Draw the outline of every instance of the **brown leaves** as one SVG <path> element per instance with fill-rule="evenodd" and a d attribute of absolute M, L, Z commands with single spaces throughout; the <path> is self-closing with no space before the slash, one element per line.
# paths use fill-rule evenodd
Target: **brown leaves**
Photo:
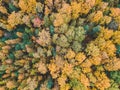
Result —
<path fill-rule="evenodd" d="M 35 41 L 42 46 L 50 45 L 51 41 L 50 34 L 48 31 L 42 30 L 43 31 L 39 32 L 39 36 L 38 40 Z"/>
<path fill-rule="evenodd" d="M 104 68 L 109 71 L 113 71 L 120 70 L 120 62 L 119 58 L 114 58 L 110 60 L 109 61 L 109 62 L 104 65 Z"/>

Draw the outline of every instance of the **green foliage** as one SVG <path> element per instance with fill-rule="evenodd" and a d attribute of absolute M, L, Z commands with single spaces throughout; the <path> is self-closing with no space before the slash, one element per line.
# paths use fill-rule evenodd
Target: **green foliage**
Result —
<path fill-rule="evenodd" d="M 108 24 L 108 28 L 113 30 L 117 30 L 119 26 L 117 22 L 113 20 L 114 21 L 112 21 Z"/>
<path fill-rule="evenodd" d="M 52 54 L 55 58 L 56 54 L 56 50 L 53 46 L 52 50 Z"/>
<path fill-rule="evenodd" d="M 11 89 L 13 90 L 17 90 L 17 86 L 16 88 Z"/>
<path fill-rule="evenodd" d="M 109 78 L 114 80 L 114 82 L 120 84 L 120 71 L 110 71 L 112 72 L 108 72 L 108 74 Z"/>
<path fill-rule="evenodd" d="M 90 33 L 91 35 L 96 36 L 100 30 L 100 26 L 99 25 L 97 26 L 93 27 L 92 31 Z"/>
<path fill-rule="evenodd" d="M 74 41 L 72 45 L 72 49 L 76 52 L 78 52 L 82 50 L 82 46 L 81 43 L 77 42 L 79 41 Z"/>
<path fill-rule="evenodd" d="M 54 26 L 52 25 L 51 24 L 49 28 L 50 30 L 50 34 L 53 35 L 54 33 Z"/>
<path fill-rule="evenodd" d="M 10 39 L 15 39 L 19 37 L 15 34 L 17 32 L 14 31 L 10 31 L 12 32 L 6 32 L 4 36 L 4 38 L 3 36 L 1 40 L 3 41 L 3 42 Z"/>
<path fill-rule="evenodd" d="M 69 29 L 69 28 L 73 27 L 72 26 L 68 28 L 68 25 L 66 24 L 62 24 L 64 25 L 61 25 L 58 32 L 61 33 L 66 33 Z"/>
<path fill-rule="evenodd" d="M 21 25 L 17 26 L 17 28 L 13 31 L 16 32 L 14 31 L 19 32 L 24 32 L 25 28 L 25 26 L 24 25 Z"/>
<path fill-rule="evenodd" d="M 119 57 L 120 55 L 120 45 L 117 45 L 116 48 L 117 48 L 116 53 Z"/>
<path fill-rule="evenodd" d="M 0 71 L 0 79 L 4 73 L 5 75 L 5 71 Z"/>
<path fill-rule="evenodd" d="M 68 43 L 68 40 L 66 36 L 62 34 L 62 36 L 61 34 L 59 38 L 57 34 L 54 34 L 53 38 L 53 42 L 57 45 L 58 45 L 62 47 L 67 47 L 71 44 Z"/>
<path fill-rule="evenodd" d="M 120 0 L 65 0 L 63 3 L 62 0 L 3 0 L 0 3 L 0 57 L 0 86 L 4 87 L 8 89 L 15 90 L 47 90 L 57 89 L 64 90 L 69 88 L 71 90 L 85 90 L 89 89 L 104 90 L 119 90 L 120 80 L 120 71 L 109 71 L 109 65 L 113 65 L 113 70 L 119 70 L 120 67 L 115 67 L 114 63 L 119 65 L 120 49 L 120 45 L 116 45 L 119 41 L 119 21 L 120 12 L 113 13 L 117 10 L 119 11 L 120 5 Z M 13 74 L 16 80 L 7 84 L 7 82 L 13 80 Z M 14 87 L 14 83 L 16 83 L 15 88 L 9 88 L 10 85 Z M 73 58 L 68 58 L 71 54 Z M 106 78 L 105 71 L 108 73 Z M 82 78 L 83 74 L 86 76 Z M 42 72 L 42 70 L 47 72 Z"/>
<path fill-rule="evenodd" d="M 0 68 L 0 79 L 4 73 L 5 75 L 5 71 L 7 67 L 6 65 L 1 65 Z"/>
<path fill-rule="evenodd" d="M 44 23 L 45 27 L 48 27 L 52 24 L 48 16 L 46 16 L 48 15 L 44 16 Z"/>
<path fill-rule="evenodd" d="M 118 8 L 120 8 L 120 4 L 118 4 Z"/>
<path fill-rule="evenodd" d="M 10 53 L 8 57 L 10 59 L 14 60 L 15 58 L 14 54 L 12 53 Z"/>
<path fill-rule="evenodd" d="M 105 90 L 120 90 L 118 84 L 117 86 L 113 86 L 113 85 L 107 89 Z"/>
<path fill-rule="evenodd" d="M 21 50 L 21 48 L 20 44 L 16 44 L 15 46 L 15 50 Z"/>
<path fill-rule="evenodd" d="M 21 49 L 25 49 L 25 43 L 20 43 L 20 45 Z"/>
<path fill-rule="evenodd" d="M 119 84 L 115 83 L 112 79 L 111 82 L 111 86 L 105 90 L 119 90 Z"/>
<path fill-rule="evenodd" d="M 73 90 L 86 90 L 84 86 L 81 82 L 74 78 L 75 79 L 71 79 L 70 82 L 70 86 L 71 86 Z"/>
<path fill-rule="evenodd" d="M 25 28 L 25 33 L 26 33 L 30 35 L 32 34 L 32 33 L 31 29 L 27 28 Z"/>
<path fill-rule="evenodd" d="M 74 39 L 80 42 L 82 42 L 85 38 L 85 32 L 84 28 L 79 26 L 80 27 L 75 28 L 75 38 Z"/>
<path fill-rule="evenodd" d="M 20 72 L 16 71 L 14 73 L 17 78 L 19 74 L 19 73 Z"/>
<path fill-rule="evenodd" d="M 39 33 L 39 29 L 35 29 L 35 35 L 37 36 Z"/>
<path fill-rule="evenodd" d="M 90 43 L 88 44 L 87 45 L 86 50 L 84 51 L 86 51 L 88 55 L 95 56 L 99 56 L 100 52 L 100 50 L 98 46 L 97 47 L 94 43 Z"/>
<path fill-rule="evenodd" d="M 87 33 L 89 30 L 89 25 L 85 25 L 84 27 L 84 31 L 85 29 Z"/>
<path fill-rule="evenodd" d="M 53 79 L 51 78 L 48 79 L 47 88 L 50 89 L 51 89 L 54 84 L 53 81 Z"/>
<path fill-rule="evenodd" d="M 8 39 L 5 37 L 4 37 L 0 40 L 3 42 L 4 42 Z"/>
<path fill-rule="evenodd" d="M 17 11 L 18 11 L 18 7 L 17 9 L 12 3 L 9 3 L 8 6 L 9 6 L 9 10 L 10 12 Z"/>
<path fill-rule="evenodd" d="M 75 34 L 74 27 L 72 26 L 68 28 L 70 29 L 65 33 L 68 40 L 68 42 L 72 42 L 74 39 Z"/>
<path fill-rule="evenodd" d="M 100 30 L 100 26 L 99 25 L 93 28 L 93 33 L 99 32 Z"/>
<path fill-rule="evenodd" d="M 3 85 L 7 82 L 5 80 L 0 80 L 0 85 Z"/>
<path fill-rule="evenodd" d="M 23 42 L 25 42 L 29 41 L 29 35 L 27 33 L 23 33 L 23 37 L 21 38 L 23 38 Z"/>

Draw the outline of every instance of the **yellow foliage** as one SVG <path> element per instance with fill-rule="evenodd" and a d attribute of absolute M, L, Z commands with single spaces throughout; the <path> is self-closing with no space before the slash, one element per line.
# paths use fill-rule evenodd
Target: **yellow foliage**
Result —
<path fill-rule="evenodd" d="M 51 11 L 53 4 L 53 0 L 45 0 L 45 4 L 47 7 L 51 7 L 49 8 Z"/>
<path fill-rule="evenodd" d="M 99 7 L 101 11 L 102 9 L 103 13 L 108 7 L 108 3 L 106 2 L 100 2 L 98 7 Z"/>
<path fill-rule="evenodd" d="M 0 12 L 4 14 L 8 14 L 7 9 L 4 7 L 0 5 Z"/>
<path fill-rule="evenodd" d="M 2 86 L 1 85 L 0 90 L 5 90 L 5 88 L 6 87 Z"/>
<path fill-rule="evenodd" d="M 112 41 L 106 41 L 105 46 L 102 47 L 104 47 L 104 51 L 108 54 L 108 56 L 112 57 L 115 56 L 116 48 L 114 44 L 113 45 Z"/>
<path fill-rule="evenodd" d="M 75 52 L 70 49 L 69 49 L 66 55 L 64 56 L 69 59 L 73 59 L 75 56 Z"/>
<path fill-rule="evenodd" d="M 104 59 L 102 60 L 107 59 L 109 58 L 107 53 L 105 52 L 101 52 L 101 59 Z"/>
<path fill-rule="evenodd" d="M 100 24 L 104 25 L 105 24 L 109 24 L 111 22 L 112 18 L 109 16 L 105 16 L 100 20 Z"/>
<path fill-rule="evenodd" d="M 85 87 L 90 86 L 90 83 L 88 79 L 85 74 L 81 73 L 79 79 L 81 82 Z"/>
<path fill-rule="evenodd" d="M 19 0 L 19 3 L 18 4 L 21 9 L 23 12 L 32 13 L 36 13 L 36 2 L 37 4 L 36 0 Z"/>
<path fill-rule="evenodd" d="M 67 11 L 63 10 L 63 12 L 54 14 L 54 16 L 55 18 L 53 23 L 55 27 L 57 27 L 63 25 L 64 23 L 68 23 L 71 19 L 71 17 L 68 13 L 70 12 L 67 13 Z M 62 9 L 61 8 L 61 10 L 62 10 Z"/>
<path fill-rule="evenodd" d="M 0 87 L 0 90 L 5 88 L 1 88 L 3 87 L 7 88 L 11 90 L 17 87 L 18 90 L 20 86 L 20 90 L 24 89 L 26 90 L 31 88 L 34 90 L 37 86 L 39 81 L 42 80 L 44 85 L 41 84 L 41 90 L 48 90 L 47 86 L 49 78 L 53 81 L 54 87 L 50 90 L 56 89 L 55 87 L 60 90 L 69 90 L 73 89 L 74 90 L 81 89 L 85 86 L 84 90 L 96 90 L 105 90 L 109 87 L 111 82 L 107 76 L 105 71 L 116 71 L 120 70 L 120 59 L 116 52 L 117 48 L 116 47 L 117 44 L 120 45 L 120 8 L 116 8 L 108 6 L 109 2 L 107 3 L 101 0 L 43 0 L 46 2 L 41 3 L 40 0 L 1 0 L 0 7 L 0 29 L 1 27 L 0 34 L 1 39 L 0 42 L 0 56 L 1 64 L 3 65 L 1 69 L 6 69 L 6 74 L 2 73 L 3 74 L 2 78 L 7 78 L 8 76 L 8 82 L 5 82 L 5 85 Z M 14 72 L 10 73 L 16 69 L 12 64 L 12 63 L 19 66 L 21 67 L 20 72 L 24 72 L 24 67 L 27 71 L 27 74 L 20 73 L 18 77 L 18 81 L 9 81 L 13 78 L 9 77 L 11 73 L 12 77 L 16 76 Z M 76 39 L 77 35 L 78 35 L 76 27 L 80 26 L 84 27 L 86 33 L 84 33 L 84 39 L 83 43 L 78 41 L 83 37 L 82 36 Z M 37 73 L 45 74 L 49 73 L 51 74 L 42 78 L 41 76 L 35 76 L 35 80 L 31 75 Z M 77 49 L 81 46 L 79 45 L 83 45 L 81 52 L 76 53 L 73 49 Z M 29 62 L 30 64 L 32 59 L 34 63 L 32 69 L 29 69 Z M 17 30 L 16 32 L 7 32 L 6 30 L 10 31 L 11 30 Z M 61 43 L 66 45 L 66 48 L 62 48 Z M 27 86 L 23 88 L 21 87 L 25 82 Z M 23 56 L 24 52 L 26 52 L 30 55 Z M 25 32 L 18 31 L 24 28 L 25 28 Z M 25 37 L 29 38 L 31 40 L 23 40 Z M 12 62 L 12 58 L 14 58 L 18 61 Z M 12 53 L 8 52 L 13 49 L 16 49 Z M 78 42 L 76 46 L 72 41 Z M 21 82 L 21 85 L 17 86 L 16 83 L 18 84 Z M 24 79 L 28 73 L 28 78 Z M 4 3 L 9 5 L 2 6 Z M 25 27 L 32 28 L 27 30 Z M 34 43 L 31 45 L 26 45 L 30 43 Z M 110 31 L 108 28 L 114 29 Z M 23 38 L 24 32 L 26 34 Z M 18 36 L 17 39 L 14 34 Z M 51 49 L 54 47 L 55 51 Z M 37 61 L 41 59 L 43 61 Z M 22 26 L 22 27 L 17 26 L 19 25 Z M 24 83 L 21 81 L 22 80 L 24 81 Z M 115 29 L 118 28 L 118 30 Z"/>
<path fill-rule="evenodd" d="M 95 85 L 98 89 L 103 90 L 104 90 L 109 87 L 110 87 L 110 80 L 109 79 L 104 72 L 97 71 L 93 74 L 96 76 L 97 80 L 95 83 Z"/>
<path fill-rule="evenodd" d="M 95 5 L 95 0 L 85 0 L 85 2 L 81 4 L 82 8 L 81 6 L 81 13 L 86 14 L 88 13 L 91 8 Z"/>
<path fill-rule="evenodd" d="M 70 78 L 74 78 L 79 79 L 80 77 L 80 73 L 82 72 L 78 69 L 79 70 L 75 69 L 77 70 L 73 70 L 73 73 L 68 77 Z"/>
<path fill-rule="evenodd" d="M 104 38 L 106 40 L 110 39 L 113 35 L 114 34 L 113 30 L 110 30 L 106 28 L 102 27 L 101 28 L 100 33 L 98 37 L 99 38 Z"/>
<path fill-rule="evenodd" d="M 71 74 L 72 74 L 73 70 L 73 65 L 66 62 L 65 61 L 64 66 L 62 70 L 62 73 L 68 76 Z"/>
<path fill-rule="evenodd" d="M 57 65 L 58 68 L 63 68 L 64 63 L 64 59 L 60 56 L 56 55 L 55 60 L 54 60 L 56 65 Z"/>
<path fill-rule="evenodd" d="M 39 61 L 38 67 L 38 71 L 43 74 L 45 74 L 47 72 L 47 68 L 45 64 L 46 63 L 40 62 Z"/>
<path fill-rule="evenodd" d="M 103 66 L 101 65 L 100 65 L 96 67 L 96 70 L 101 71 L 105 71 Z"/>
<path fill-rule="evenodd" d="M 113 42 L 117 44 L 120 44 L 120 31 L 115 31 L 113 37 Z"/>
<path fill-rule="evenodd" d="M 89 7 L 93 7 L 95 5 L 96 1 L 97 0 L 86 0 L 86 2 L 85 3 L 89 5 L 91 6 Z"/>
<path fill-rule="evenodd" d="M 31 26 L 30 23 L 30 16 L 26 15 L 25 14 L 22 18 L 22 22 L 26 24 L 27 26 Z"/>
<path fill-rule="evenodd" d="M 56 13 L 58 14 L 55 14 L 55 19 L 53 23 L 55 27 L 56 25 L 56 27 L 62 25 L 64 22 L 62 15 L 60 13 Z"/>
<path fill-rule="evenodd" d="M 84 67 L 91 67 L 92 65 L 92 64 L 89 59 L 87 59 L 79 66 Z"/>
<path fill-rule="evenodd" d="M 95 83 L 97 80 L 95 76 L 94 76 L 92 72 L 88 73 L 87 72 L 87 77 L 88 77 L 90 82 Z"/>
<path fill-rule="evenodd" d="M 102 0 L 95 0 L 95 3 L 96 5 L 101 3 Z"/>
<path fill-rule="evenodd" d="M 115 16 L 115 20 L 119 25 L 120 27 L 120 16 L 116 17 Z"/>
<path fill-rule="evenodd" d="M 65 63 L 63 62 L 65 61 L 61 59 L 63 58 L 57 55 L 55 58 L 56 59 L 51 60 L 50 64 L 48 64 L 48 68 L 50 72 L 50 74 L 51 74 L 53 78 L 57 78 L 59 75 L 60 69 L 64 68 L 63 66 Z M 65 68 L 65 69 L 66 69 L 67 68 Z"/>
<path fill-rule="evenodd" d="M 104 47 L 103 46 L 105 46 L 105 39 L 103 37 L 101 38 L 101 37 L 100 38 L 96 38 L 96 40 L 93 43 L 98 46 L 99 49 L 104 50 Z M 98 36 L 99 37 L 99 36 Z"/>
<path fill-rule="evenodd" d="M 0 36 L 1 38 L 4 34 L 4 33 L 1 29 L 0 31 Z"/>
<path fill-rule="evenodd" d="M 104 65 L 105 69 L 109 71 L 111 71 L 120 70 L 120 59 L 115 57 L 116 58 L 114 58 L 110 60 L 109 61 L 109 62 Z"/>
<path fill-rule="evenodd" d="M 100 55 L 100 50 L 98 46 L 93 43 L 95 42 L 92 42 L 88 44 L 86 50 L 86 52 L 89 53 L 87 54 L 92 56 L 95 57 Z"/>
<path fill-rule="evenodd" d="M 13 28 L 14 27 L 9 24 L 7 24 L 6 27 L 8 31 L 11 31 Z"/>
<path fill-rule="evenodd" d="M 87 57 L 83 54 L 85 53 L 80 53 L 82 52 L 78 53 L 77 53 L 75 57 L 75 61 L 76 59 L 80 65 L 86 58 Z"/>
<path fill-rule="evenodd" d="M 110 56 L 115 56 L 116 51 L 116 47 L 115 46 L 112 42 L 113 41 L 108 41 L 107 43 L 106 41 L 106 46 L 105 46 L 107 54 Z"/>
<path fill-rule="evenodd" d="M 20 42 L 22 40 L 19 38 L 15 39 L 10 39 L 5 41 L 6 44 L 16 44 Z"/>
<path fill-rule="evenodd" d="M 110 8 L 111 14 L 109 14 L 113 17 L 115 17 L 120 16 L 120 8 Z"/>
<path fill-rule="evenodd" d="M 52 76 L 52 78 L 57 78 L 59 73 L 59 71 L 58 73 L 59 69 L 55 63 L 54 63 L 52 59 L 51 62 L 48 66 L 48 70 L 49 68 L 50 73 Z"/>
<path fill-rule="evenodd" d="M 7 21 L 1 18 L 0 17 L 0 22 L 4 24 L 8 23 L 7 22 Z M 3 26 L 4 26 L 4 25 L 3 24 Z"/>
<path fill-rule="evenodd" d="M 64 86 L 66 83 L 67 78 L 65 74 L 64 76 L 63 73 L 57 80 L 59 85 L 62 86 Z"/>
<path fill-rule="evenodd" d="M 51 11 L 46 5 L 45 10 L 45 15 L 48 15 Z"/>
<path fill-rule="evenodd" d="M 50 45 L 51 41 L 50 34 L 48 31 L 44 30 L 43 29 L 40 33 L 39 31 L 39 36 L 41 37 L 37 38 L 39 39 L 35 41 L 42 46 Z"/>
<path fill-rule="evenodd" d="M 81 9 L 80 13 L 87 14 L 91 8 L 90 4 L 89 6 L 90 2 L 89 1 L 89 3 L 85 3 L 81 4 Z"/>
<path fill-rule="evenodd" d="M 83 74 L 84 73 L 88 73 L 92 71 L 90 67 L 82 67 Z"/>
<path fill-rule="evenodd" d="M 6 87 L 10 89 L 12 89 L 16 87 L 16 83 L 13 81 L 9 81 L 6 83 Z"/>
<path fill-rule="evenodd" d="M 22 24 L 22 13 L 20 12 L 14 13 L 16 12 L 12 12 L 8 17 L 8 23 L 13 29 L 16 25 L 21 24 Z"/>
<path fill-rule="evenodd" d="M 36 4 L 37 13 L 38 11 L 39 13 L 43 11 L 43 9 L 44 5 L 42 3 L 38 2 Z"/>
<path fill-rule="evenodd" d="M 81 10 L 81 3 L 73 2 L 71 2 L 72 14 L 72 18 L 75 19 L 79 17 Z"/>
<path fill-rule="evenodd" d="M 92 64 L 95 65 L 100 65 L 101 63 L 101 57 L 93 57 L 89 59 Z"/>
<path fill-rule="evenodd" d="M 65 84 L 62 86 L 60 86 L 60 90 L 70 90 L 70 85 L 69 84 Z"/>
<path fill-rule="evenodd" d="M 91 19 L 92 22 L 94 22 L 98 23 L 99 21 L 103 16 L 103 12 L 101 11 L 96 11 L 98 12 L 94 13 L 93 17 Z"/>
<path fill-rule="evenodd" d="M 94 43 L 96 43 L 97 46 L 99 47 L 100 51 L 102 51 L 102 52 L 104 51 L 104 52 L 106 52 L 109 57 L 112 57 L 115 56 L 116 48 L 115 46 L 111 40 L 107 40 L 106 42 L 105 40 L 104 37 L 97 38 Z M 107 39 L 108 37 L 106 37 Z M 108 35 L 109 36 L 109 35 Z M 98 37 L 99 37 L 99 36 Z"/>
<path fill-rule="evenodd" d="M 63 5 L 61 9 L 57 11 L 59 11 L 59 13 L 64 14 L 70 15 L 72 10 L 70 5 L 65 3 L 63 3 Z"/>

